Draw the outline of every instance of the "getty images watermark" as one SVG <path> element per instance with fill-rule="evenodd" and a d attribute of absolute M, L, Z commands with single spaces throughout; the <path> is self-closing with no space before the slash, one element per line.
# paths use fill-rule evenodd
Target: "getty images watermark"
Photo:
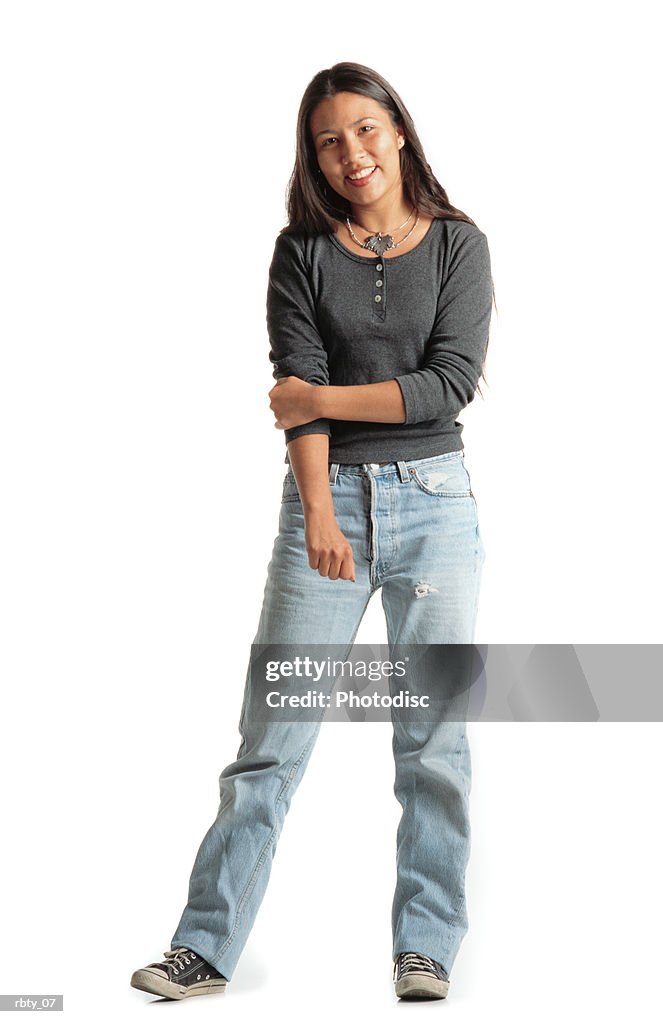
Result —
<path fill-rule="evenodd" d="M 493 721 L 663 721 L 663 645 L 540 645 L 470 644 L 332 645 L 284 644 L 252 645 L 246 698 L 251 716 L 264 721 L 392 721 L 397 718 L 422 721 L 456 720 Z"/>

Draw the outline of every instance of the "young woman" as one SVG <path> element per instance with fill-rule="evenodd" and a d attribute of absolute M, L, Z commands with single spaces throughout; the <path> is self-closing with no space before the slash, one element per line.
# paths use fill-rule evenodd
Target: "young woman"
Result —
<path fill-rule="evenodd" d="M 267 320 L 276 385 L 268 392 L 277 427 L 284 431 L 287 455 L 278 534 L 269 567 L 255 646 L 340 644 L 349 653 L 370 596 L 380 588 L 390 644 L 472 644 L 484 551 L 456 415 L 473 399 L 485 360 L 492 306 L 492 285 L 487 238 L 465 214 L 453 207 L 428 165 L 410 115 L 392 87 L 379 74 L 361 65 L 342 63 L 316 74 L 306 90 L 299 110 L 296 161 L 288 199 L 289 223 L 277 238 L 269 273 Z M 221 773 L 219 813 L 200 846 L 190 880 L 188 902 L 164 959 L 133 973 L 132 986 L 171 998 L 222 991 L 233 973 L 263 898 L 275 849 L 292 796 L 305 770 L 321 721 L 268 721 L 258 685 L 249 666 L 239 727 L 242 740 L 236 760 Z M 464 720 L 411 721 L 394 717 L 395 793 L 403 808 L 397 836 L 397 883 L 393 903 L 393 977 L 399 998 L 441 998 L 447 995 L 450 971 L 467 928 L 464 880 L 470 845 L 468 806 L 471 766 Z"/>

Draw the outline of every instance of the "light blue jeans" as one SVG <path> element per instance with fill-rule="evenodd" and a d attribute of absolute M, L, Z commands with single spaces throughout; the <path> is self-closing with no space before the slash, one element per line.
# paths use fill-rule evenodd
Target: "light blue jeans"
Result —
<path fill-rule="evenodd" d="M 484 551 L 475 502 L 462 450 L 428 458 L 382 464 L 330 465 L 330 482 L 337 522 L 353 549 L 357 581 L 331 580 L 310 568 L 304 540 L 304 514 L 294 475 L 289 467 L 283 485 L 279 529 L 268 568 L 262 611 L 254 644 L 340 644 L 349 653 L 370 597 L 380 588 L 389 644 L 473 644 Z M 230 979 L 246 942 L 268 884 L 272 861 L 289 805 L 307 765 L 320 728 L 320 721 L 267 722 L 256 706 L 258 696 L 248 670 L 239 725 L 241 740 L 237 758 L 221 772 L 219 810 L 199 849 L 190 879 L 188 901 L 170 945 L 191 947 Z M 450 972 L 468 924 L 465 895 L 465 874 L 470 848 L 469 795 L 471 783 L 470 755 L 464 721 L 408 722 L 392 717 L 396 796 L 403 808 L 397 832 L 397 880 L 392 909 L 393 955 L 413 950 L 434 958 Z"/>

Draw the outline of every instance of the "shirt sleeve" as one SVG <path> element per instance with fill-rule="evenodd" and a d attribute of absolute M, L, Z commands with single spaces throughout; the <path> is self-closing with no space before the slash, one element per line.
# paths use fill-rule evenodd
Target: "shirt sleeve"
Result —
<path fill-rule="evenodd" d="M 430 420 L 454 417 L 472 401 L 479 380 L 488 339 L 492 302 L 492 288 L 490 255 L 485 234 L 477 229 L 462 241 L 452 262 L 439 296 L 434 326 L 426 348 L 424 364 L 421 369 L 395 377 L 402 391 L 406 414 L 405 424 Z"/>
<path fill-rule="evenodd" d="M 270 347 L 269 355 L 275 380 L 290 374 L 315 385 L 329 385 L 327 353 L 318 328 L 316 313 L 301 242 L 293 236 L 278 235 L 269 272 L 266 308 L 266 316 Z M 286 443 L 304 434 L 332 434 L 328 419 L 322 418 L 284 430 Z"/>

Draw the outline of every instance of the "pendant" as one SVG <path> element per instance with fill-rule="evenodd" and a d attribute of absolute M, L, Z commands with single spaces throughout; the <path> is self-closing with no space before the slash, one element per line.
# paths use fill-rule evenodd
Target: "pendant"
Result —
<path fill-rule="evenodd" d="M 386 250 L 394 247 L 393 237 L 389 234 L 383 235 L 380 233 L 379 233 L 368 236 L 364 241 L 364 246 L 369 249 L 377 253 L 378 256 L 382 256 Z"/>

